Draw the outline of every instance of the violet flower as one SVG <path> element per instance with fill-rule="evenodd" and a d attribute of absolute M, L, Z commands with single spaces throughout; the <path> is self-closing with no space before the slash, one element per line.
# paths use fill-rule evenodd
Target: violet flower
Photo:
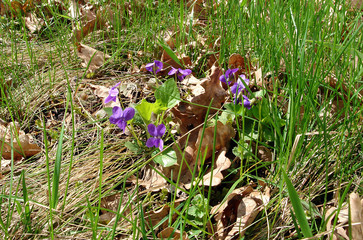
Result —
<path fill-rule="evenodd" d="M 193 72 L 189 69 L 186 69 L 184 70 L 180 68 L 177 69 L 173 67 L 171 67 L 171 69 L 168 74 L 169 75 L 171 76 L 172 75 L 176 74 L 179 80 L 181 81 L 187 76 L 191 74 Z"/>
<path fill-rule="evenodd" d="M 246 109 L 251 109 L 251 106 L 252 108 L 251 102 L 247 96 L 243 95 L 242 94 L 243 98 L 243 103 L 244 107 L 248 108 Z"/>
<path fill-rule="evenodd" d="M 161 71 L 163 67 L 163 63 L 159 61 L 155 60 L 153 63 L 149 63 L 145 65 L 146 70 L 155 74 Z"/>
<path fill-rule="evenodd" d="M 236 69 L 228 69 L 223 76 L 222 74 L 219 79 L 220 81 L 225 83 L 229 85 L 231 81 L 226 82 L 228 81 L 226 80 L 230 80 L 229 79 L 234 77 L 234 73 L 238 71 L 238 68 L 234 68 Z"/>
<path fill-rule="evenodd" d="M 119 93 L 119 90 L 117 88 L 120 84 L 122 82 L 120 82 L 118 83 L 110 89 L 109 94 L 110 95 L 106 97 L 105 102 L 106 103 L 110 102 L 111 101 L 117 102 L 116 101 L 116 99 Z"/>
<path fill-rule="evenodd" d="M 146 146 L 150 148 L 154 146 L 157 147 L 162 151 L 163 147 L 163 140 L 160 138 L 165 134 L 166 128 L 164 124 L 161 124 L 156 127 L 154 124 L 150 123 L 148 126 L 148 131 L 149 133 L 152 137 L 149 138 L 146 143 Z"/>
<path fill-rule="evenodd" d="M 247 87 L 250 81 L 251 80 L 247 79 L 245 75 L 243 74 L 241 75 L 240 75 L 236 83 L 230 88 L 232 93 L 238 95 L 243 89 L 244 91 L 246 87 L 244 86 L 247 85 Z M 243 83 L 244 81 L 245 85 Z"/>
<path fill-rule="evenodd" d="M 109 119 L 112 124 L 116 124 L 121 129 L 125 132 L 126 124 L 127 126 L 127 121 L 131 120 L 134 116 L 135 115 L 135 111 L 133 108 L 129 107 L 122 110 L 122 108 L 117 106 L 114 106 L 112 110 L 113 113 Z"/>

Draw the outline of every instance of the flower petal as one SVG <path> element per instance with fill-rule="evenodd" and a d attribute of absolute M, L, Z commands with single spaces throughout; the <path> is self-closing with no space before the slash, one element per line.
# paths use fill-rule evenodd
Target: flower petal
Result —
<path fill-rule="evenodd" d="M 123 112 L 123 113 L 122 117 L 123 116 L 125 121 L 129 121 L 130 120 L 134 117 L 135 113 L 135 110 L 133 108 L 129 107 L 127 108 L 125 108 Z"/>
<path fill-rule="evenodd" d="M 163 150 L 163 146 L 164 144 L 162 139 L 157 139 L 158 141 L 158 145 L 161 152 Z"/>
<path fill-rule="evenodd" d="M 157 134 L 157 137 L 161 137 L 165 134 L 166 128 L 164 124 L 159 124 L 161 125 L 157 126 L 156 130 Z"/>
<path fill-rule="evenodd" d="M 154 63 L 148 63 L 147 65 L 146 63 L 145 69 L 150 72 L 153 72 Z"/>
<path fill-rule="evenodd" d="M 243 95 L 244 101 L 243 100 L 244 107 L 248 108 L 246 109 L 251 109 L 251 103 L 247 96 Z"/>
<path fill-rule="evenodd" d="M 120 119 L 122 115 L 123 112 L 121 108 L 117 106 L 114 106 L 112 110 L 113 114 L 110 117 L 110 123 L 114 124 L 118 124 L 117 123 Z"/>
<path fill-rule="evenodd" d="M 168 73 L 169 76 L 176 74 L 178 71 L 179 70 L 173 67 L 171 67 L 171 69 Z"/>
<path fill-rule="evenodd" d="M 126 129 L 127 122 L 122 119 L 123 120 L 119 120 L 117 123 L 118 127 L 123 130 L 124 133 L 125 131 L 125 127 Z"/>
<path fill-rule="evenodd" d="M 163 66 L 163 63 L 159 61 L 155 60 L 154 62 L 156 70 L 155 68 L 155 74 L 162 70 Z"/>
<path fill-rule="evenodd" d="M 116 101 L 116 97 L 110 95 L 106 97 L 105 102 L 106 103 L 110 102 L 111 101 L 117 102 Z"/>
<path fill-rule="evenodd" d="M 186 70 L 179 69 L 179 73 L 183 74 L 181 75 L 185 77 L 191 74 L 193 72 L 189 69 L 184 69 Z"/>
<path fill-rule="evenodd" d="M 146 146 L 150 148 L 154 146 L 155 146 L 155 142 L 157 139 L 152 137 L 150 138 L 146 141 Z"/>
<path fill-rule="evenodd" d="M 151 136 L 156 137 L 157 137 L 157 130 L 155 125 L 151 123 L 148 125 L 148 131 Z"/>

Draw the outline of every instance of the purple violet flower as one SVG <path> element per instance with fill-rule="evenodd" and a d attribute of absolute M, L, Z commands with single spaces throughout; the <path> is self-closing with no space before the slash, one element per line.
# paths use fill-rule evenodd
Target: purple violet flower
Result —
<path fill-rule="evenodd" d="M 191 74 L 193 72 L 189 69 L 186 69 L 184 70 L 180 68 L 177 69 L 173 67 L 171 67 L 171 69 L 168 74 L 169 75 L 171 76 L 172 75 L 176 74 L 179 80 L 181 81 L 187 76 Z"/>
<path fill-rule="evenodd" d="M 244 99 L 243 98 L 243 103 L 244 107 L 248 108 L 246 109 L 251 109 L 252 105 L 251 107 L 251 102 L 247 96 L 243 95 L 242 95 Z"/>
<path fill-rule="evenodd" d="M 241 91 L 245 89 L 245 84 L 244 86 L 243 81 L 248 87 L 248 85 L 250 81 L 251 80 L 247 79 L 245 75 L 243 74 L 241 75 L 240 75 L 236 83 L 230 88 L 232 93 L 238 95 Z"/>
<path fill-rule="evenodd" d="M 116 124 L 121 129 L 125 132 L 126 124 L 127 126 L 127 121 L 131 120 L 134 116 L 135 115 L 135 111 L 133 108 L 129 107 L 122 110 L 122 108 L 117 106 L 114 106 L 112 110 L 113 113 L 109 119 L 112 124 Z"/>
<path fill-rule="evenodd" d="M 231 81 L 226 82 L 228 81 L 226 80 L 230 80 L 229 79 L 234 77 L 234 73 L 238 71 L 238 68 L 234 68 L 236 69 L 228 69 L 223 76 L 222 74 L 219 79 L 220 81 L 225 83 L 229 85 Z"/>
<path fill-rule="evenodd" d="M 149 63 L 145 65 L 146 70 L 155 74 L 161 71 L 163 67 L 163 63 L 159 61 L 155 60 L 153 63 Z"/>
<path fill-rule="evenodd" d="M 164 124 L 161 124 L 156 127 L 154 124 L 150 123 L 148 126 L 148 131 L 149 133 L 152 137 L 149 138 L 146 143 L 146 146 L 150 148 L 154 146 L 159 148 L 161 152 L 163 148 L 163 140 L 160 138 L 165 134 L 166 128 Z"/>
<path fill-rule="evenodd" d="M 106 97 L 105 102 L 106 103 L 110 102 L 111 101 L 117 102 L 116 101 L 116 99 L 119 93 L 119 90 L 117 88 L 120 84 L 122 82 L 120 82 L 118 83 L 110 89 L 109 94 L 110 95 Z"/>

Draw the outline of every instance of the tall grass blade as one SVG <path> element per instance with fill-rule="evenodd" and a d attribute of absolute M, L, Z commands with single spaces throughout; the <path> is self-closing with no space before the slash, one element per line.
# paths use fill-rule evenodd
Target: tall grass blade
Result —
<path fill-rule="evenodd" d="M 295 213 L 296 218 L 301 228 L 302 234 L 303 232 L 304 237 L 311 237 L 313 236 L 309 225 L 307 219 L 306 215 L 303 209 L 303 207 L 297 192 L 294 187 L 292 183 L 288 177 L 285 171 L 282 169 L 282 174 L 287 186 L 289 196 Z"/>
<path fill-rule="evenodd" d="M 31 220 L 30 215 L 31 211 L 30 211 L 28 194 L 26 185 L 25 176 L 25 172 L 23 169 L 21 173 L 22 181 L 22 186 L 24 205 L 24 224 L 27 231 L 27 232 L 31 232 Z"/>
<path fill-rule="evenodd" d="M 158 39 L 159 43 L 169 56 L 177 63 L 181 66 L 185 65 L 181 63 L 176 55 L 168 45 L 163 42 L 163 41 L 159 39 L 159 41 Z"/>
<path fill-rule="evenodd" d="M 58 201 L 58 193 L 60 174 L 61 167 L 62 153 L 62 149 L 64 133 L 64 128 L 65 124 L 64 121 L 63 121 L 61 130 L 58 142 L 58 146 L 57 149 L 55 162 L 54 167 L 53 181 L 51 182 L 53 183 L 52 188 L 51 204 L 51 208 L 55 209 Z"/>

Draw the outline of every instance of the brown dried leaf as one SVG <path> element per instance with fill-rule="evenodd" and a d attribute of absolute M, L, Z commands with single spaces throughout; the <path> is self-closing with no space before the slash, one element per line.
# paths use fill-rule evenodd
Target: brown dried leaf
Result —
<path fill-rule="evenodd" d="M 37 17 L 35 13 L 29 12 L 27 12 L 25 16 L 25 23 L 26 27 L 30 30 L 31 33 L 33 33 L 40 30 L 45 24 L 44 20 L 40 18 Z"/>
<path fill-rule="evenodd" d="M 207 107 L 209 106 L 211 101 L 212 101 L 211 107 L 216 108 L 220 108 L 225 101 L 228 95 L 226 90 L 222 87 L 220 82 L 219 77 L 223 74 L 221 69 L 219 67 L 213 66 L 211 72 L 212 70 L 210 77 L 201 83 L 202 87 L 205 89 L 205 93 L 201 94 L 197 96 L 192 99 L 192 103 L 205 106 L 203 107 L 195 105 L 191 105 L 192 112 L 196 117 L 198 119 L 203 119 L 207 111 Z M 210 113 L 216 112 L 216 110 L 210 109 Z"/>
<path fill-rule="evenodd" d="M 226 151 L 225 147 L 219 154 L 216 161 L 215 166 L 215 170 L 214 168 L 212 175 L 211 172 L 210 172 L 203 176 L 203 184 L 201 181 L 200 185 L 209 186 L 215 186 L 219 185 L 222 181 L 224 177 L 222 173 L 222 171 L 227 169 L 231 166 L 231 162 L 230 159 L 225 156 L 226 152 Z M 212 177 L 212 181 L 211 183 L 211 179 Z"/>
<path fill-rule="evenodd" d="M 152 227 L 157 225 L 165 216 L 169 215 L 170 209 L 169 205 L 163 205 L 159 210 L 155 211 L 153 210 L 146 213 L 145 214 L 145 222 L 146 222 L 148 226 Z M 182 198 L 175 201 L 174 208 L 176 208 L 180 203 L 185 201 L 187 199 L 183 198 Z M 164 229 L 168 227 L 168 220 L 167 220 L 163 222 L 159 228 Z M 178 216 L 178 215 L 174 210 L 174 213 L 172 217 L 172 222 L 174 222 Z"/>
<path fill-rule="evenodd" d="M 202 137 L 203 129 L 199 130 L 197 142 L 195 144 L 195 150 L 194 155 L 196 156 L 201 141 L 201 150 L 200 148 L 201 155 L 207 159 L 211 157 L 213 152 L 213 146 L 215 126 L 213 126 L 205 128 L 204 134 Z M 217 124 L 216 138 L 215 149 L 217 151 L 224 149 L 228 149 L 229 143 L 231 139 L 235 136 L 235 132 L 231 125 L 229 124 L 224 125 L 222 122 L 218 121 Z"/>
<path fill-rule="evenodd" d="M 349 198 L 350 204 L 350 213 L 349 211 L 349 207 L 347 204 L 341 208 L 340 212 L 338 213 L 338 217 L 337 226 L 335 226 L 332 239 L 336 240 L 340 239 L 344 239 L 349 240 L 349 226 L 352 226 L 351 231 L 352 236 L 351 240 L 358 240 L 362 239 L 363 233 L 363 199 L 361 199 L 357 193 L 351 193 Z M 327 218 L 327 230 L 329 231 L 333 229 L 333 225 L 337 212 L 337 208 L 333 207 L 328 210 L 326 214 Z M 349 215 L 350 217 L 350 223 L 349 220 Z"/>
<path fill-rule="evenodd" d="M 90 16 L 91 20 L 88 21 L 82 28 L 75 31 L 74 36 L 76 43 L 78 43 L 85 37 L 90 33 L 96 30 L 99 30 L 105 27 L 106 25 L 106 20 L 104 16 L 99 12 L 98 14 L 93 17 Z"/>
<path fill-rule="evenodd" d="M 270 197 L 270 189 L 266 187 L 263 193 L 257 190 L 254 190 L 251 186 L 247 186 L 239 189 L 234 190 L 227 198 L 226 202 L 216 206 L 211 209 L 211 214 L 216 214 L 214 218 L 217 222 L 215 228 L 216 228 L 215 239 L 234 239 L 237 237 L 241 238 L 244 234 L 249 225 L 251 225 L 257 215 L 269 201 Z"/>
<path fill-rule="evenodd" d="M 158 234 L 158 237 L 161 238 L 170 239 L 177 240 L 181 239 L 183 240 L 187 240 L 189 239 L 185 230 L 181 236 L 181 234 L 179 230 L 176 230 L 172 227 L 167 227 Z"/>
<path fill-rule="evenodd" d="M 167 183 L 167 181 L 157 172 L 149 166 L 147 166 L 145 170 L 144 177 L 143 179 L 138 180 L 138 184 L 141 186 L 144 186 L 147 190 L 155 192 L 160 190 L 161 189 L 166 187 Z M 159 172 L 163 173 L 163 170 L 161 166 L 154 166 Z"/>
<path fill-rule="evenodd" d="M 241 72 L 248 73 L 249 73 L 252 68 L 252 66 L 248 60 L 247 60 L 239 54 L 234 53 L 234 54 L 231 55 L 229 59 L 228 64 L 230 68 L 239 68 Z"/>
<path fill-rule="evenodd" d="M 99 221 L 103 224 L 108 224 L 116 215 L 116 214 L 109 211 L 104 210 L 107 209 L 108 209 L 114 212 L 117 212 L 118 205 L 119 205 L 120 198 L 120 194 L 115 194 L 102 198 L 101 201 L 101 212 L 99 216 Z"/>
<path fill-rule="evenodd" d="M 88 46 L 81 44 L 79 44 L 77 48 L 77 53 L 79 57 L 83 60 L 82 66 L 86 68 L 89 65 L 87 72 L 94 72 L 103 65 L 104 61 L 105 60 L 109 58 L 110 58 L 110 56 Z"/>
<path fill-rule="evenodd" d="M 11 159 L 11 136 L 13 137 L 14 157 L 15 160 L 19 160 L 25 157 L 25 158 L 30 157 L 41 152 L 41 148 L 37 144 L 33 143 L 33 137 L 29 134 L 25 134 L 25 132 L 20 129 L 19 124 L 15 122 L 15 123 L 12 122 L 6 125 L 0 123 L 0 144 L 4 148 L 0 149 L 3 159 Z"/>

